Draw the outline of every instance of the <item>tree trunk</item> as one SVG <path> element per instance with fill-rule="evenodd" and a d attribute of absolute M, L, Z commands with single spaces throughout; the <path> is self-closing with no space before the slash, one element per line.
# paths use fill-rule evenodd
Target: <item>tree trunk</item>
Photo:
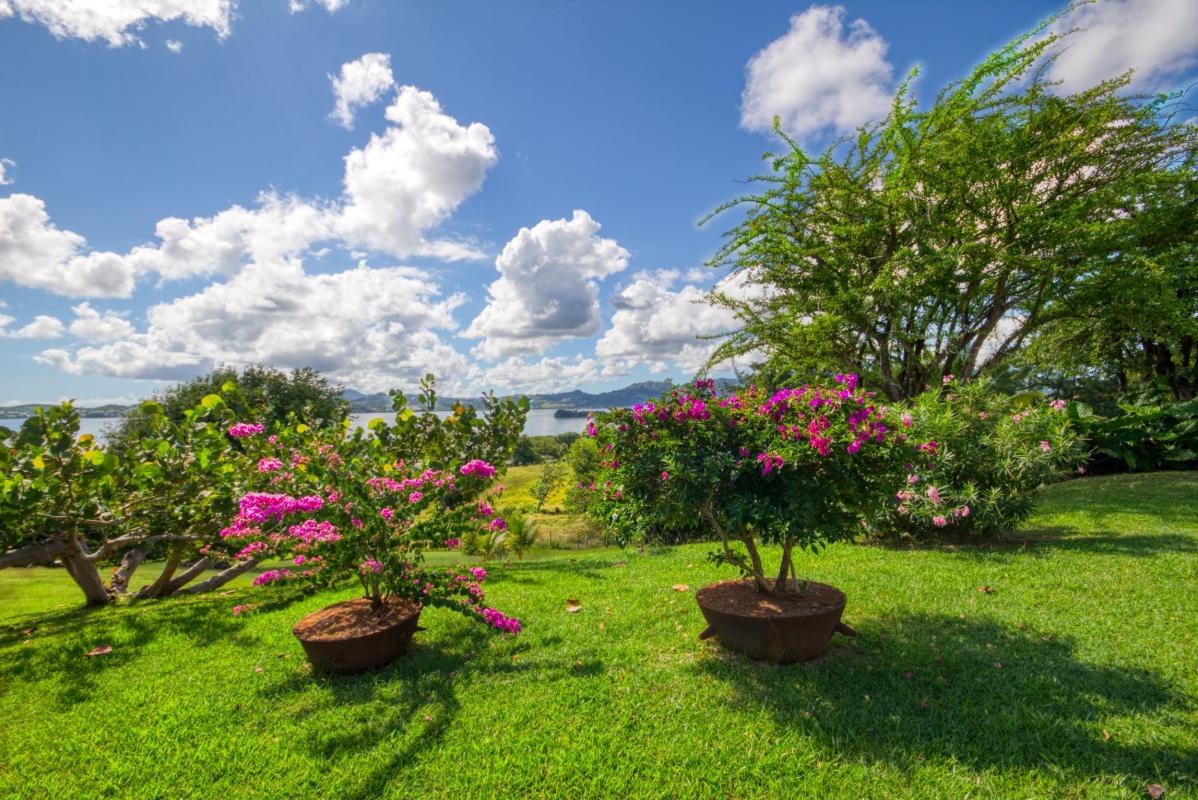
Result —
<path fill-rule="evenodd" d="M 794 541 L 792 537 L 787 537 L 783 546 L 783 551 L 780 568 L 774 586 L 774 593 L 782 593 L 786 587 L 786 582 L 788 575 L 792 570 L 792 554 L 794 545 Z"/>
<path fill-rule="evenodd" d="M 94 562 L 88 559 L 78 539 L 71 537 L 68 552 L 61 558 L 68 572 L 83 592 L 88 606 L 100 606 L 108 604 L 111 599 L 97 568 Z"/>
<path fill-rule="evenodd" d="M 742 539 L 751 560 L 754 584 L 756 591 L 766 594 L 773 594 L 765 578 L 761 559 L 752 536 L 749 532 L 742 533 Z"/>
<path fill-rule="evenodd" d="M 165 594 L 176 569 L 181 561 L 183 553 L 183 547 L 176 546 L 171 548 L 166 562 L 160 574 L 153 584 L 142 588 L 137 594 L 138 599 L 161 597 Z"/>
<path fill-rule="evenodd" d="M 202 557 L 177 577 L 170 581 L 164 593 L 166 595 L 174 594 L 205 571 L 212 563 L 211 559 L 207 557 Z"/>
<path fill-rule="evenodd" d="M 224 585 L 233 579 L 255 567 L 261 559 L 252 558 L 246 561 L 239 562 L 217 574 L 197 584 L 180 589 L 178 594 L 198 594 L 214 590 Z"/>
<path fill-rule="evenodd" d="M 109 588 L 109 592 L 114 595 L 127 593 L 129 582 L 133 574 L 144 559 L 144 552 L 139 548 L 134 548 L 125 553 L 120 565 L 113 575 Z"/>
<path fill-rule="evenodd" d="M 49 541 L 31 545 L 7 551 L 0 555 L 0 568 L 38 565 L 51 563 L 57 558 L 65 556 L 69 549 L 67 539 L 54 539 Z"/>

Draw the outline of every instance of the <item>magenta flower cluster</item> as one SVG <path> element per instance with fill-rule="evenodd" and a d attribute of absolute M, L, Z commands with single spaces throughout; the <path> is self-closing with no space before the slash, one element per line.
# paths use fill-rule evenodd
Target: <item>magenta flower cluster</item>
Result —
<path fill-rule="evenodd" d="M 263 432 L 264 426 L 260 424 L 242 423 L 238 423 L 229 427 L 228 432 L 229 436 L 240 439 L 247 438 Z"/>

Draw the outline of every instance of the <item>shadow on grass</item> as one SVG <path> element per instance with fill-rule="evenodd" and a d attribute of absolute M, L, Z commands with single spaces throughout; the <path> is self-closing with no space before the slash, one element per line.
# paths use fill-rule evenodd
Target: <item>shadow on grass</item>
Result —
<path fill-rule="evenodd" d="M 568 575 L 594 580 L 603 580 L 611 576 L 612 572 L 620 566 L 625 559 L 608 555 L 604 557 L 594 556 L 585 556 L 528 561 L 517 561 L 506 564 L 495 564 L 485 565 L 488 571 L 487 584 L 497 584 L 505 582 L 520 584 L 539 584 L 548 576 L 558 577 Z"/>
<path fill-rule="evenodd" d="M 965 555 L 993 556 L 1054 553 L 1058 552 L 1126 556 L 1144 558 L 1169 553 L 1198 554 L 1198 536 L 1173 533 L 1123 534 L 1114 530 L 1053 525 L 1038 525 L 1020 530 L 1017 534 L 996 539 L 982 540 L 946 540 L 923 542 L 910 541 L 870 540 L 860 543 L 866 547 L 878 547 L 889 550 L 936 551 L 954 552 Z"/>
<path fill-rule="evenodd" d="M 1198 728 L 1193 719 L 1193 700 L 1172 688 L 1150 669 L 1129 669 L 1085 663 L 1074 658 L 1072 642 L 1038 632 L 1011 630 L 987 621 L 968 621 L 946 616 L 918 615 L 860 626 L 860 639 L 837 640 L 821 660 L 783 667 L 756 663 L 719 648 L 695 668 L 730 686 L 735 701 L 767 709 L 781 725 L 796 727 L 842 757 L 888 762 L 912 770 L 929 758 L 960 761 L 975 769 L 1047 769 L 1089 778 L 1130 774 L 1145 782 L 1191 785 L 1198 783 Z M 1104 725 L 1120 730 L 1119 717 L 1135 716 L 1136 741 L 1121 741 L 1122 736 L 1104 737 Z M 1166 727 L 1171 736 L 1147 730 Z"/>
<path fill-rule="evenodd" d="M 1079 529 L 1062 526 L 1036 526 L 1021 531 L 1019 537 L 996 542 L 991 549 L 1033 552 L 1045 550 L 1103 555 L 1149 557 L 1165 553 L 1198 553 L 1198 535 L 1187 535 L 1171 533 L 1147 534 L 1122 534 L 1111 530 Z"/>
<path fill-rule="evenodd" d="M 262 691 L 266 702 L 299 709 L 306 737 L 295 745 L 306 748 L 313 759 L 330 765 L 329 773 L 337 772 L 336 762 L 368 753 L 367 767 L 355 767 L 352 787 L 337 786 L 337 797 L 346 800 L 372 800 L 385 794 L 389 785 L 403 783 L 405 771 L 417 764 L 421 755 L 442 741 L 463 708 L 457 694 L 460 687 L 519 674 L 546 681 L 603 674 L 604 664 L 596 661 L 565 664 L 539 658 L 538 651 L 561 642 L 556 638 L 542 639 L 536 646 L 521 640 L 503 640 L 474 621 L 444 617 L 438 620 L 436 638 L 427 633 L 415 638 L 404 656 L 382 670 L 349 675 L 326 672 L 297 674 Z"/>
<path fill-rule="evenodd" d="M 0 685 L 32 678 L 52 678 L 57 694 L 54 701 L 62 708 L 90 699 L 100 678 L 107 671 L 124 669 L 137 659 L 142 648 L 159 637 L 176 636 L 184 638 L 190 646 L 201 647 L 217 642 L 251 646 L 259 641 L 231 616 L 231 597 L 203 596 L 139 601 L 125 605 L 92 608 L 82 607 L 34 615 L 0 629 Z M 311 593 L 306 591 L 279 591 L 264 602 L 254 603 L 258 609 L 267 611 L 286 607 Z M 85 654 L 99 646 L 110 646 L 112 651 L 92 658 Z"/>

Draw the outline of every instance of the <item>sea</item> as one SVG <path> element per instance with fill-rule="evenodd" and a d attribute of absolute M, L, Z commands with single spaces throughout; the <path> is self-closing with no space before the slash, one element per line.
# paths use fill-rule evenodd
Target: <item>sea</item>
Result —
<path fill-rule="evenodd" d="M 582 417 L 555 417 L 553 409 L 533 409 L 528 412 L 523 432 L 530 436 L 555 435 L 571 432 L 582 432 L 586 425 L 586 419 Z M 120 417 L 85 417 L 80 420 L 80 434 L 91 434 L 102 441 L 106 432 L 119 422 Z M 393 418 L 392 413 L 374 412 L 350 414 L 350 418 L 355 427 L 365 427 L 372 419 L 381 418 L 390 422 Z M 0 419 L 0 425 L 16 430 L 25 421 L 21 417 L 11 419 Z M 448 410 L 433 412 L 443 417 L 449 416 L 452 412 Z"/>

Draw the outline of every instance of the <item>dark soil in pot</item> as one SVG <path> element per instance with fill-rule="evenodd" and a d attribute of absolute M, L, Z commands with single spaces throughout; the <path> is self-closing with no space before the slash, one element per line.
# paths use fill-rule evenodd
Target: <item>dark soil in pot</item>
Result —
<path fill-rule="evenodd" d="M 840 622 L 846 601 L 844 592 L 823 583 L 788 581 L 788 592 L 771 595 L 756 592 L 752 580 L 737 580 L 713 584 L 698 590 L 696 599 L 709 626 L 699 637 L 717 636 L 724 645 L 758 660 L 781 663 L 812 660 L 821 654 L 836 631 L 854 636 L 852 629 Z"/>
<path fill-rule="evenodd" d="M 414 633 L 419 629 L 418 622 L 422 606 L 411 601 L 393 598 L 385 601 L 380 609 L 375 609 L 368 598 L 354 598 L 328 606 L 305 617 L 294 627 L 293 631 L 313 665 L 321 669 L 344 672 L 357 672 L 385 666 L 404 653 Z"/>

